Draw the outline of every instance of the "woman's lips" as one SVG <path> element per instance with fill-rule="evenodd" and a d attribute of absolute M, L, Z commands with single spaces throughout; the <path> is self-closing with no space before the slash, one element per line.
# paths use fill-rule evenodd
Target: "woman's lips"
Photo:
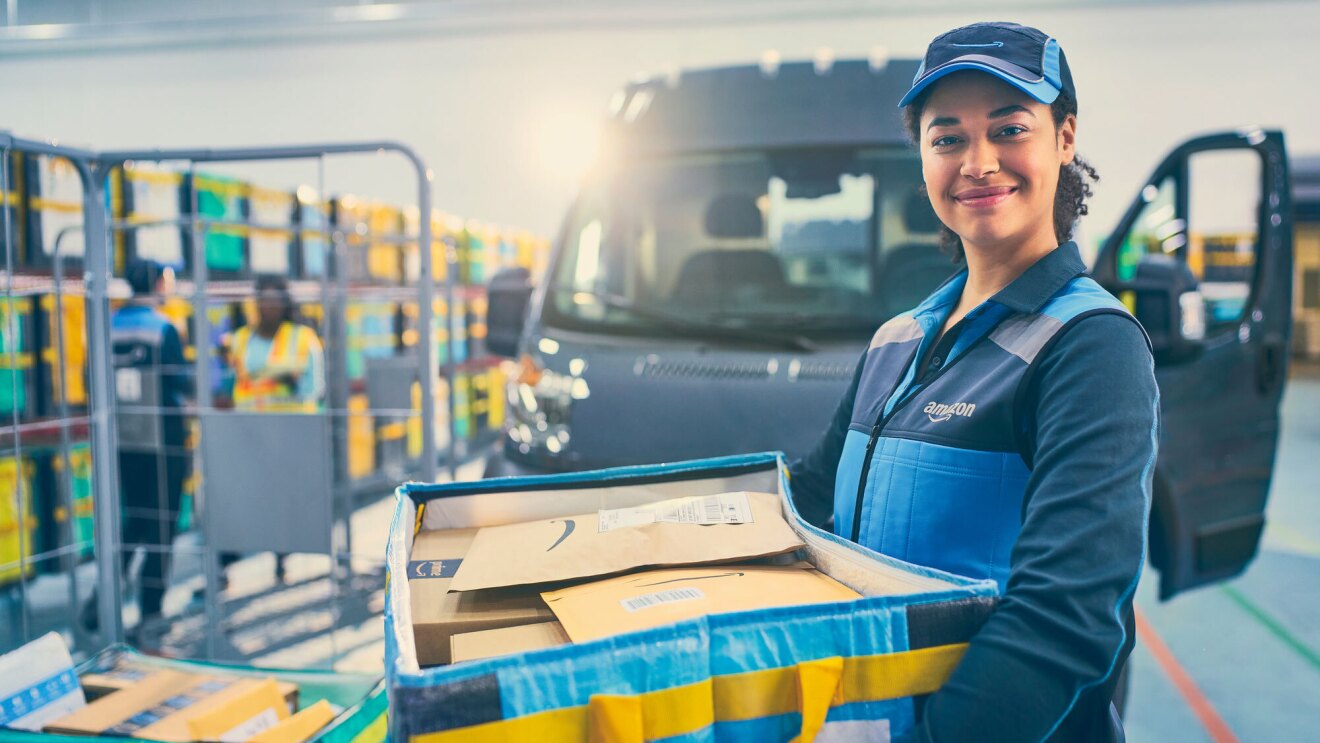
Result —
<path fill-rule="evenodd" d="M 1017 187 L 990 187 L 984 188 L 969 189 L 956 195 L 955 199 L 959 204 L 972 208 L 988 208 L 996 206 L 1018 191 Z"/>

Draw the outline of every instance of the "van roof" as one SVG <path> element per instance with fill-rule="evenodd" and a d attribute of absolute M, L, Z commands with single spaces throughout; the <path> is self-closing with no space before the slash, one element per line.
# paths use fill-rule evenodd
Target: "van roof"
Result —
<path fill-rule="evenodd" d="M 672 153 L 737 149 L 794 148 L 834 145 L 906 145 L 898 104 L 919 67 L 917 60 L 892 60 L 878 69 L 865 60 L 841 60 L 819 73 L 812 62 L 783 63 L 770 73 L 755 65 L 687 70 L 675 79 L 661 77 L 629 85 L 616 98 L 607 130 L 616 138 L 616 147 L 631 153 Z"/>

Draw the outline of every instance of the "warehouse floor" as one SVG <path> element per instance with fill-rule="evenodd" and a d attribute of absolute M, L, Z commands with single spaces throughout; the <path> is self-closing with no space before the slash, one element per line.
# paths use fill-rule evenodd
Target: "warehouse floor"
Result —
<path fill-rule="evenodd" d="M 1154 573 L 1149 573 L 1138 592 L 1139 640 L 1131 661 L 1132 682 L 1127 716 L 1128 738 L 1135 743 L 1158 741 L 1313 740 L 1320 713 L 1320 585 L 1320 435 L 1320 373 L 1295 374 L 1284 401 L 1284 429 L 1261 554 L 1243 576 L 1227 583 L 1194 591 L 1163 604 L 1157 600 Z M 215 658 L 259 666 L 381 672 L 383 665 L 382 612 L 384 542 L 394 505 L 392 496 L 383 495 L 353 515 L 354 553 L 337 581 L 331 580 L 328 557 L 305 555 L 290 557 L 286 584 L 274 584 L 274 557 L 268 553 L 244 559 L 230 567 L 230 587 L 225 594 L 223 631 Z M 193 594 L 202 584 L 194 537 L 187 534 L 178 541 L 174 585 L 166 599 L 166 612 L 176 619 L 144 644 L 170 655 L 207 656 L 206 618 Z M 38 584 L 28 596 L 33 627 L 63 623 L 68 585 Z M 483 463 L 476 460 L 459 471 L 462 479 L 479 477 Z M 85 565 L 79 581 L 88 591 L 94 576 L 93 566 Z M 125 614 L 129 625 L 137 620 L 131 611 Z"/>

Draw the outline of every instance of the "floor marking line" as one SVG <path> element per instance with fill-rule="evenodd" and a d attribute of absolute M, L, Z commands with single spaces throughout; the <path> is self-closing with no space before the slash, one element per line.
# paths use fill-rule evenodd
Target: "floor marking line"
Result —
<path fill-rule="evenodd" d="M 1214 743 L 1241 743 L 1208 699 L 1195 683 L 1160 637 L 1146 619 L 1143 613 L 1134 606 L 1136 628 L 1138 637 L 1186 701 Z"/>
<path fill-rule="evenodd" d="M 1320 671 L 1320 654 L 1311 648 L 1293 634 L 1277 620 L 1266 612 L 1235 588 L 1227 585 L 1222 585 L 1220 590 L 1243 610 L 1318 671 Z"/>

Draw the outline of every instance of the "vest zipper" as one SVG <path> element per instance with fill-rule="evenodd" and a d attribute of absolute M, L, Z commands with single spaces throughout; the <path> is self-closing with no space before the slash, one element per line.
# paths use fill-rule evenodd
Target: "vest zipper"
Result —
<path fill-rule="evenodd" d="M 851 539 L 855 543 L 859 543 L 865 486 L 872 458 L 880 433 L 890 420 L 909 402 L 916 396 L 911 386 L 906 392 L 906 396 L 896 404 L 887 416 L 882 412 L 872 428 L 865 455 L 857 490 Z M 922 384 L 921 388 L 927 387 L 944 374 L 947 370 L 969 354 L 973 347 L 985 340 L 1008 316 L 997 321 L 979 338 L 972 342 L 963 352 L 941 367 Z M 901 377 L 886 398 L 886 403 L 902 383 Z M 904 367 L 905 371 L 915 359 L 917 351 L 915 349 Z"/>

